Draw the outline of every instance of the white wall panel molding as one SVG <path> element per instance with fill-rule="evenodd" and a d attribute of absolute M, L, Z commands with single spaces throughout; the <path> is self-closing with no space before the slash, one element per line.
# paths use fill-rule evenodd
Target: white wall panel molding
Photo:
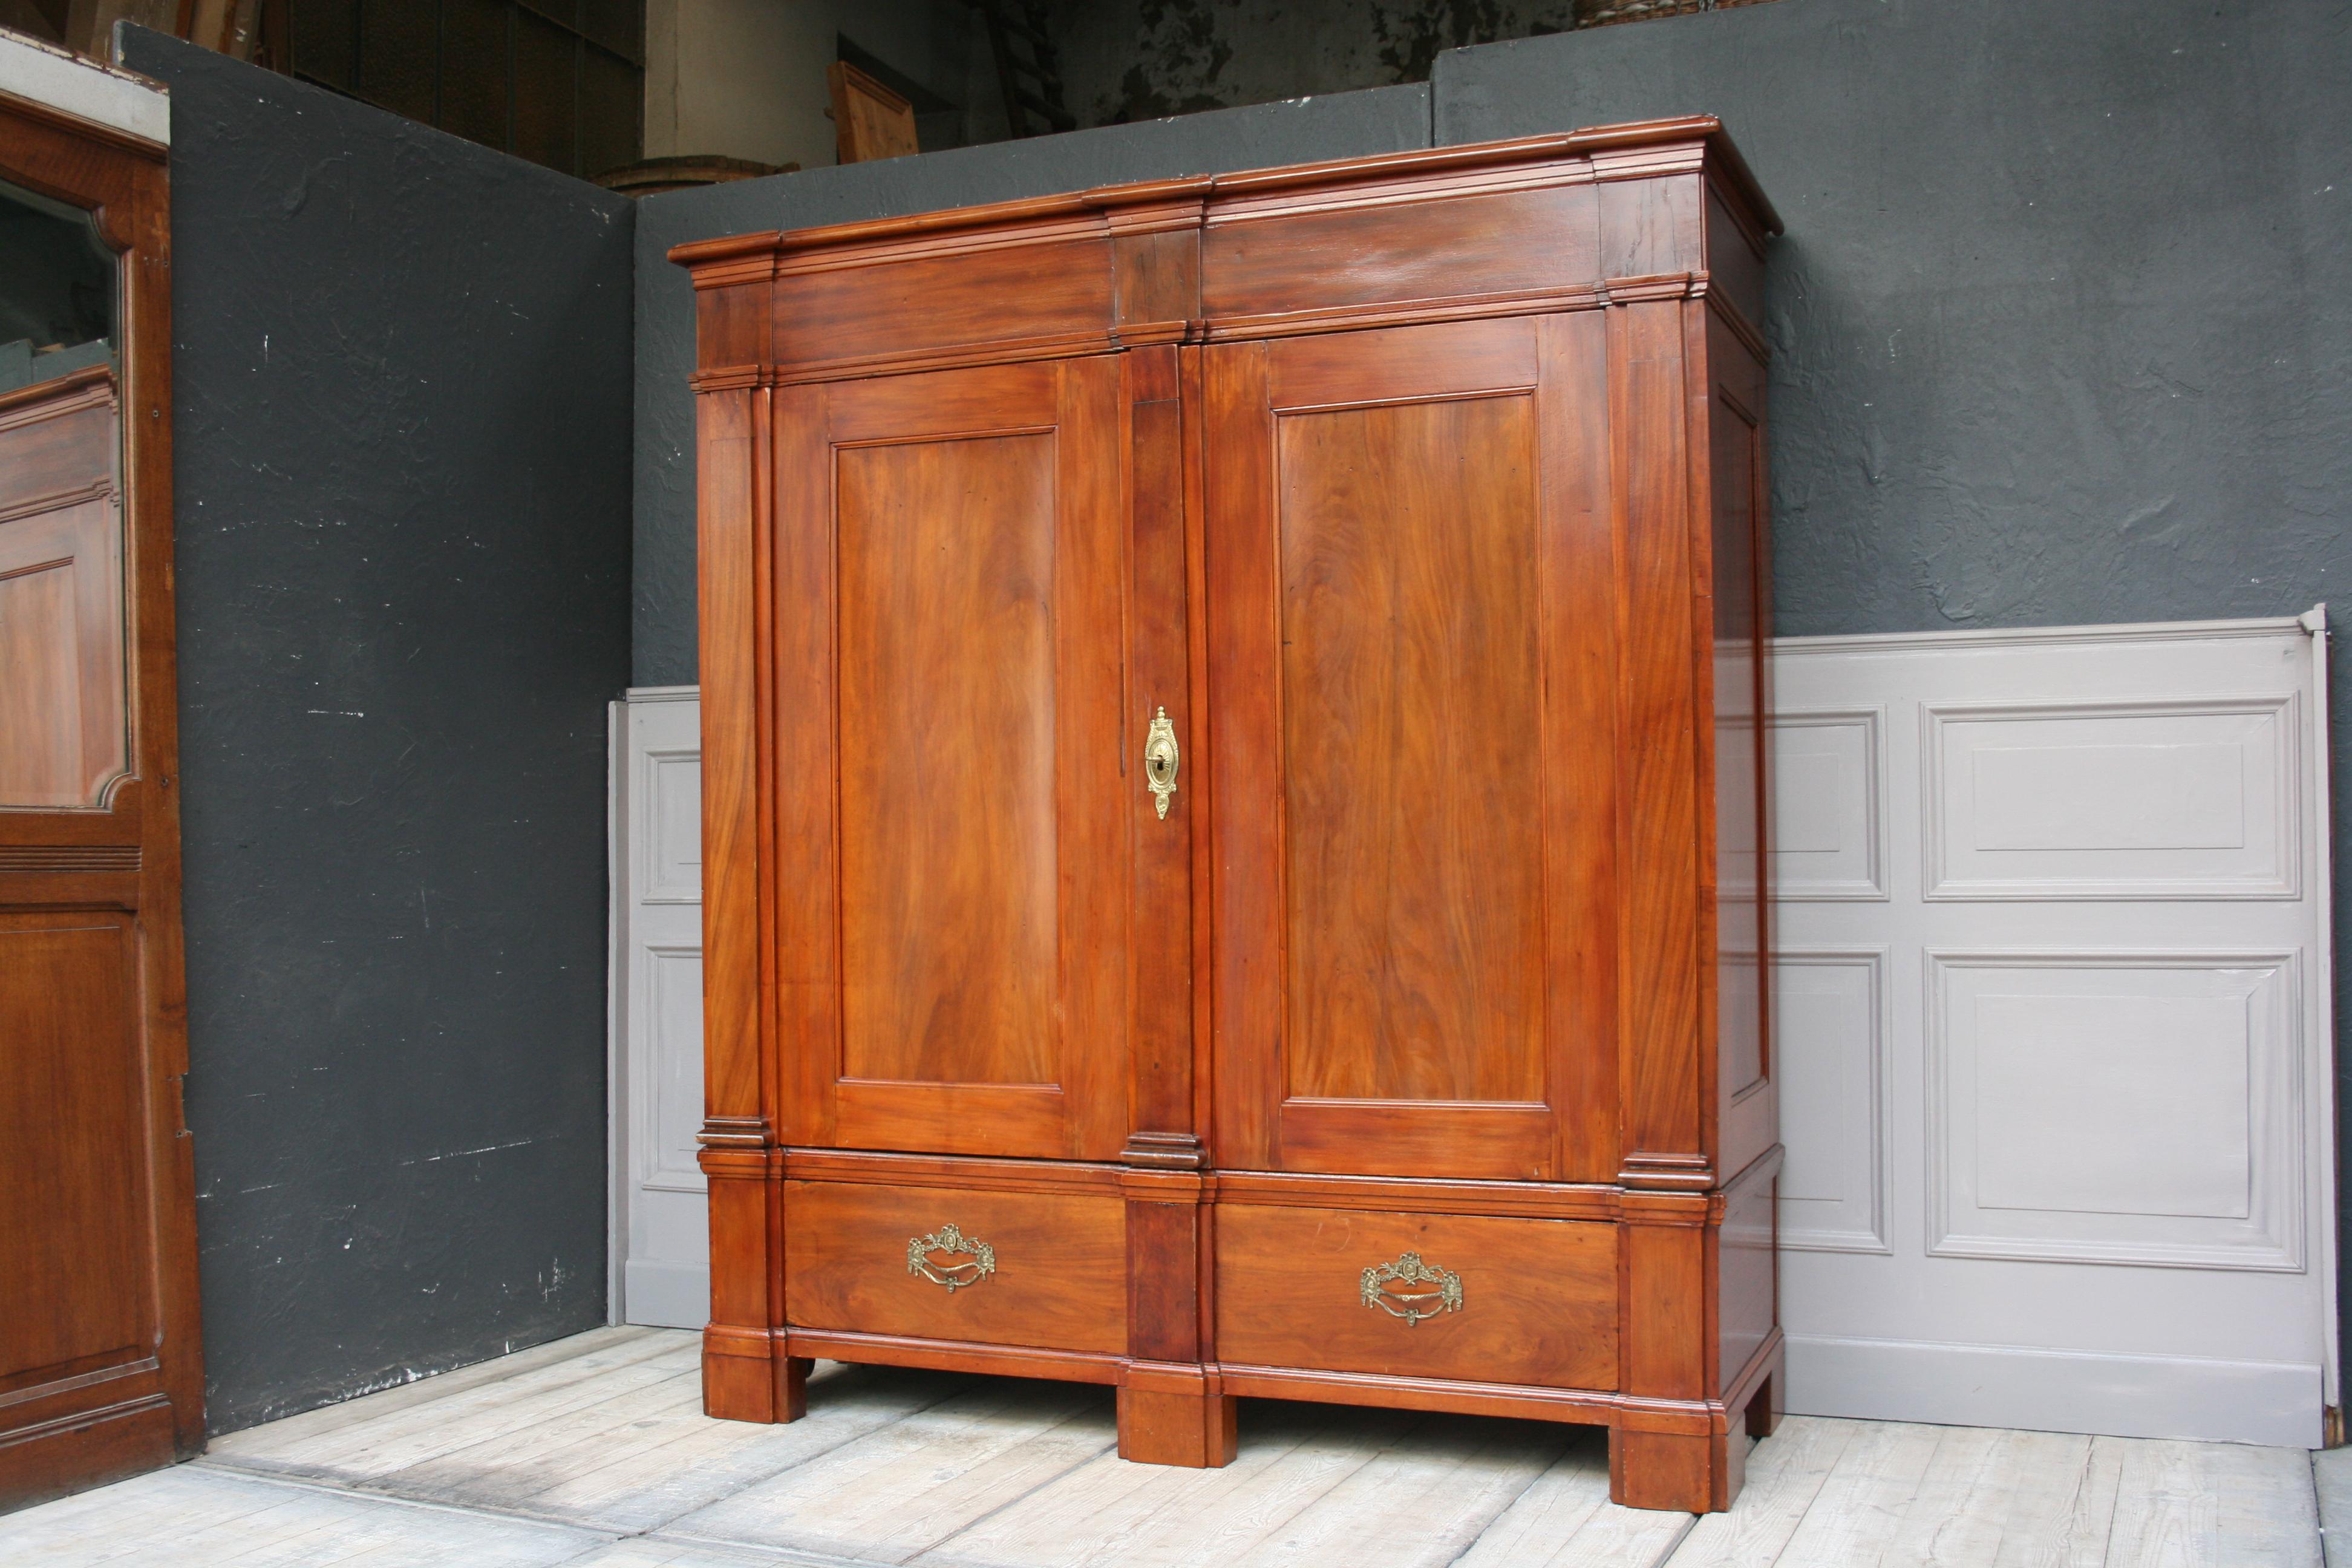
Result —
<path fill-rule="evenodd" d="M 1858 654 L 1874 658 L 1911 653 L 1938 654 L 2019 649 L 2117 647 L 2138 644 L 2189 642 L 2209 645 L 2228 642 L 2273 643 L 2321 629 L 2307 614 L 2303 616 L 2252 617 L 2240 619 L 2056 626 L 1946 630 L 1908 633 L 1836 635 L 1780 637 L 1774 642 L 1774 658 Z"/>
<path fill-rule="evenodd" d="M 1924 896 L 1932 900 L 2294 899 L 2300 896 L 2298 696 L 2292 691 L 2239 698 L 1927 705 L 1923 726 Z"/>
<path fill-rule="evenodd" d="M 2316 1439 L 2323 1369 L 2315 1363 L 2124 1354 L 2008 1345 L 1880 1340 L 1792 1334 L 1787 1340 L 1790 1380 L 1810 1389 L 1809 1404 L 1857 1418 L 2152 1438 L 2234 1442 L 2281 1447 L 2311 1447 Z"/>
<path fill-rule="evenodd" d="M 2293 619 L 1785 639 L 1774 647 L 1774 1032 L 1787 1161 L 1779 1214 L 1790 1406 L 1798 1413 L 2279 1443 L 2316 1443 L 2336 1389 L 2334 1019 L 2328 982 L 2325 615 Z"/>
<path fill-rule="evenodd" d="M 639 1024 L 644 1045 L 638 1063 L 645 1092 L 634 1096 L 635 1120 L 632 1141 L 636 1152 L 636 1185 L 648 1190 L 705 1194 L 708 1181 L 699 1168 L 698 1134 L 703 1119 L 702 1075 L 698 1069 L 702 1050 L 702 951 L 699 944 L 644 943 Z"/>
<path fill-rule="evenodd" d="M 613 901 L 613 1190 L 614 1321 L 698 1328 L 708 1321 L 707 1190 L 698 1159 L 703 1094 L 699 709 L 697 687 L 635 689 L 614 709 Z"/>
<path fill-rule="evenodd" d="M 637 901 L 644 903 L 700 904 L 701 899 L 700 821 L 700 758 L 698 747 L 647 749 L 636 759 L 646 806 L 646 832 L 638 844 Z"/>
<path fill-rule="evenodd" d="M 1930 1255 L 2224 1268 L 2300 1270 L 2304 1258 L 2299 1005 L 2294 953 L 2009 951 L 1927 953 L 1927 1117 Z"/>
<path fill-rule="evenodd" d="M 1782 949 L 1774 954 L 1773 981 L 1777 1079 L 1781 1087 L 1781 1128 L 1787 1158 L 1778 1184 L 1781 1246 L 1806 1250 L 1888 1253 L 1885 1161 L 1892 997 L 1886 980 L 1888 950 L 1883 947 Z"/>
<path fill-rule="evenodd" d="M 1776 899 L 1782 901 L 1886 900 L 1885 711 L 1882 704 L 1860 707 L 1777 711 L 1769 724 L 1774 767 L 1772 837 L 1769 849 Z"/>

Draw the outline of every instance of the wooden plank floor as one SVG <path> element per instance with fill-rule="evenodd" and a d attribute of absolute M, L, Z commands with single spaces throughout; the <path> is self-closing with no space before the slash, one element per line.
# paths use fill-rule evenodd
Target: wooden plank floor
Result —
<path fill-rule="evenodd" d="M 1598 1431 L 1508 1421 L 1258 1402 L 1244 1405 L 1241 1457 L 1219 1472 L 1131 1466 L 1117 1459 L 1108 1389 L 824 1364 L 811 1380 L 809 1417 L 785 1427 L 713 1422 L 699 1415 L 697 1335 L 615 1328 L 218 1439 L 203 1460 L 0 1519 L 0 1563 L 406 1568 L 719 1568 L 749 1564 L 916 1564 L 925 1568 L 1734 1568 L 1934 1564 L 1940 1568 L 2321 1568 L 2320 1520 L 2311 1458 L 2300 1451 L 1795 1417 L 1749 1455 L 1747 1488 L 1731 1513 L 1701 1518 L 1622 1510 L 1608 1503 L 1605 1444 Z"/>

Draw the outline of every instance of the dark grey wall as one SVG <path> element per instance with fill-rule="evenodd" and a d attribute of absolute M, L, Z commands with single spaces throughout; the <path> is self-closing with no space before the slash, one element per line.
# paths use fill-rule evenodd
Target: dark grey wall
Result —
<path fill-rule="evenodd" d="M 177 585 L 191 1076 L 211 1422 L 224 1431 L 594 1325 L 604 1317 L 604 710 L 628 677 L 631 205 L 591 186 L 156 35 L 127 30 L 125 63 L 168 83 L 173 98 Z"/>
<path fill-rule="evenodd" d="M 2298 613 L 2329 594 L 2352 516 L 2352 13 L 2330 0 L 2135 0 L 2131 5 L 2052 5 L 2042 0 L 1781 0 L 1776 4 L 1447 53 L 1435 68 L 1436 139 L 1450 143 L 1700 110 L 1722 116 L 1789 225 L 1770 260 L 1777 614 L 1790 634 Z"/>
<path fill-rule="evenodd" d="M 693 405 L 685 380 L 694 363 L 692 292 L 687 273 L 666 260 L 669 247 L 689 239 L 865 219 L 1087 188 L 1094 185 L 1425 147 L 1431 133 L 1427 89 L 1411 86 L 1369 90 L 777 176 L 648 197 L 642 203 L 637 228 L 635 610 L 635 681 L 640 685 L 686 684 L 696 680 Z"/>

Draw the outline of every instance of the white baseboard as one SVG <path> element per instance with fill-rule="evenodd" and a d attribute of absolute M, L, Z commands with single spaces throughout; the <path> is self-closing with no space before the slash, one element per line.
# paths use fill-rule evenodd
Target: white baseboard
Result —
<path fill-rule="evenodd" d="M 625 1266 L 624 1321 L 630 1325 L 703 1329 L 709 1321 L 709 1289 L 708 1267 L 630 1260 Z"/>
<path fill-rule="evenodd" d="M 2055 1352 L 2009 1346 L 1790 1336 L 1785 1407 L 1792 1414 L 2315 1448 L 2321 1447 L 2321 1369 L 2318 1365 Z"/>

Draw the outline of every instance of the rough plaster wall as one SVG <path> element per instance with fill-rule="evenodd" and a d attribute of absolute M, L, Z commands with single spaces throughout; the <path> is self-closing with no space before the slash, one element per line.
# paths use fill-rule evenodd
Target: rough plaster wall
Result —
<path fill-rule="evenodd" d="M 685 383 L 694 360 L 692 291 L 686 273 L 666 260 L 668 247 L 689 239 L 869 218 L 1078 189 L 1098 184 L 1362 154 L 1426 146 L 1429 124 L 1426 89 L 1405 86 L 808 172 L 648 197 L 641 206 L 637 230 L 635 679 L 640 685 L 685 684 L 697 679 L 693 401 Z"/>
<path fill-rule="evenodd" d="M 1843 633 L 2282 615 L 2335 595 L 2338 617 L 2352 612 L 2352 10 L 2338 0 L 2137 0 L 2131 5 L 2052 5 L 2037 0 L 1780 0 L 1779 4 L 1445 55 L 1433 76 L 1438 141 L 1448 143 L 1690 111 L 1721 113 L 1789 224 L 1770 259 L 1776 612 L 1785 633 Z M 2334 833 L 2352 843 L 2352 658 L 2332 658 Z M 2352 1015 L 2352 912 L 2336 880 L 2338 1038 Z"/>
<path fill-rule="evenodd" d="M 1066 101 L 1082 125 L 1098 125 L 1428 79 L 1433 59 L 1445 48 L 1563 31 L 1574 22 L 1571 0 L 1055 0 L 1049 13 L 1064 75 Z"/>
<path fill-rule="evenodd" d="M 168 84 L 173 99 L 174 451 L 190 1070 L 210 1420 L 225 1431 L 593 1326 L 604 1320 L 604 704 L 627 678 L 631 205 L 589 185 L 157 35 L 130 32 L 125 63 Z"/>

